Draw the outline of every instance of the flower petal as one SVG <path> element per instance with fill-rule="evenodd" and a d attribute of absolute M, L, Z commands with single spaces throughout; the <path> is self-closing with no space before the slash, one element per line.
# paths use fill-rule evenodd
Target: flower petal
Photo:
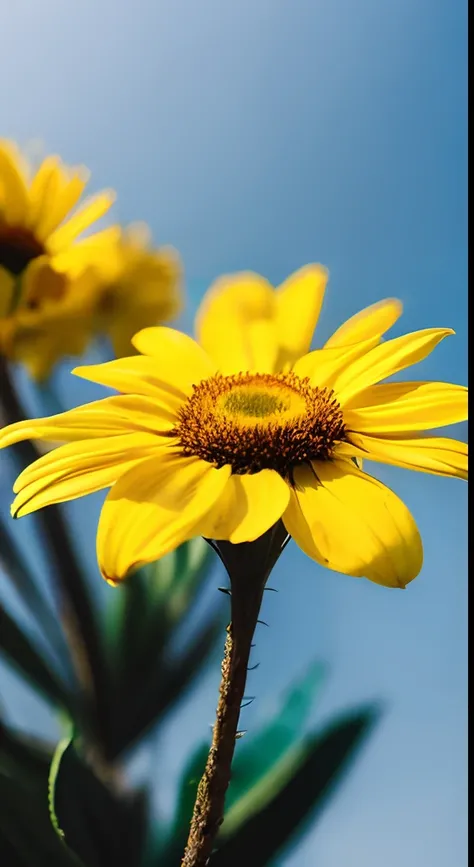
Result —
<path fill-rule="evenodd" d="M 196 333 L 199 343 L 213 360 L 221 373 L 226 374 L 255 370 L 262 372 L 272 372 L 275 368 L 277 352 L 277 336 L 273 321 L 275 310 L 275 293 L 269 282 L 259 275 L 252 272 L 243 272 L 230 276 L 222 277 L 213 284 L 203 298 L 196 317 Z M 265 339 L 262 348 L 262 335 Z"/>
<path fill-rule="evenodd" d="M 301 377 L 309 377 L 310 385 L 332 388 L 336 388 L 339 378 L 346 370 L 351 363 L 362 357 L 378 344 L 380 338 L 376 337 L 348 346 L 335 347 L 327 349 L 314 350 L 301 358 L 294 364 L 293 369 L 296 374 Z"/>
<path fill-rule="evenodd" d="M 278 287 L 275 294 L 276 306 L 276 312 L 275 319 L 280 350 L 278 369 L 283 369 L 287 364 L 291 364 L 309 351 L 313 334 L 319 318 L 328 279 L 328 271 L 320 265 L 312 264 L 304 267 L 295 272 Z"/>
<path fill-rule="evenodd" d="M 347 429 L 372 433 L 386 433 L 404 431 L 426 430 L 464 421 L 468 416 L 468 391 L 466 387 L 447 383 L 429 382 L 407 382 L 375 385 L 358 394 L 344 409 L 344 418 Z"/>
<path fill-rule="evenodd" d="M 371 436 L 351 433 L 349 442 L 338 444 L 337 449 L 338 454 L 350 456 L 393 465 L 413 470 L 425 472 L 442 476 L 455 477 L 468 480 L 468 444 L 454 439 L 439 437 L 404 437 L 396 438 Z"/>
<path fill-rule="evenodd" d="M 48 248 L 50 252 L 54 254 L 59 252 L 70 245 L 82 232 L 99 219 L 109 210 L 115 199 L 115 193 L 110 190 L 106 190 L 86 200 L 80 208 L 72 215 L 70 219 L 54 231 L 48 240 Z"/>
<path fill-rule="evenodd" d="M 126 435 L 68 443 L 44 455 L 26 468 L 16 480 L 13 490 L 17 495 L 11 507 L 12 516 L 18 518 L 51 504 L 68 501 L 110 486 L 122 475 L 137 464 L 155 454 L 159 447 L 169 447 L 169 441 L 161 439 L 152 434 L 140 433 L 131 433 Z"/>
<path fill-rule="evenodd" d="M 160 367 L 154 359 L 141 356 L 132 356 L 94 365 L 81 366 L 73 369 L 72 373 L 81 378 L 120 391 L 124 394 L 132 394 L 146 396 L 153 399 L 169 414 L 174 418 L 178 409 L 186 399 L 186 395 L 181 389 L 183 377 L 183 371 L 172 368 L 167 370 Z M 175 373 L 177 382 L 171 381 L 175 379 Z"/>
<path fill-rule="evenodd" d="M 235 544 L 253 541 L 261 536 L 280 519 L 288 504 L 290 494 L 288 486 L 278 473 L 267 469 L 251 475 L 232 475 L 218 501 L 208 514 L 199 522 L 199 532 L 206 538 L 229 541 Z"/>
<path fill-rule="evenodd" d="M 142 430 L 157 433 L 170 430 L 174 424 L 156 402 L 139 396 L 124 396 L 120 395 L 102 399 L 50 417 L 35 419 L 29 419 L 14 423 L 0 430 L 0 449 L 27 439 L 36 439 L 54 442 L 68 442 L 112 436 Z"/>
<path fill-rule="evenodd" d="M 367 307 L 348 319 L 331 337 L 325 344 L 325 348 L 348 345 L 376 336 L 380 338 L 398 319 L 403 311 L 403 305 L 398 299 L 388 298 Z"/>
<path fill-rule="evenodd" d="M 432 328 L 410 333 L 385 342 L 376 346 L 369 352 L 351 364 L 338 378 L 337 386 L 338 398 L 341 403 L 345 404 L 361 391 L 378 382 L 389 377 L 403 369 L 420 361 L 427 357 L 441 340 L 455 332 L 451 329 Z"/>
<path fill-rule="evenodd" d="M 185 395 L 191 394 L 193 385 L 213 375 L 216 371 L 216 366 L 198 344 L 191 337 L 174 329 L 166 327 L 148 327 L 135 334 L 131 341 L 134 347 L 147 358 L 145 359 L 154 369 L 156 379 L 161 379 Z M 122 361 L 130 361 L 129 358 Z"/>
<path fill-rule="evenodd" d="M 222 493 L 231 473 L 230 466 L 216 469 L 209 464 L 196 458 L 184 458 L 175 452 L 163 452 L 160 456 L 144 462 L 121 477 L 108 494 L 100 516 L 97 539 L 97 549 L 99 564 L 104 578 L 112 584 L 120 582 L 129 571 L 163 556 L 189 538 L 200 533 L 196 529 L 200 520 L 212 507 Z"/>
<path fill-rule="evenodd" d="M 25 180 L 26 167 L 23 163 L 22 157 L 8 141 L 0 140 L 0 190 L 2 202 L 2 217 L 8 225 L 23 225 L 28 209 L 28 192 Z"/>
<path fill-rule="evenodd" d="M 404 587 L 420 573 L 423 558 L 421 539 L 414 520 L 406 506 L 392 491 L 375 479 L 358 470 L 351 461 L 337 460 L 333 462 L 314 462 L 312 468 L 300 467 L 294 473 L 295 487 L 292 491 L 290 504 L 283 517 L 285 527 L 305 553 L 323 565 L 342 573 L 366 578 L 389 587 Z"/>
<path fill-rule="evenodd" d="M 80 168 L 67 171 L 58 156 L 48 156 L 40 166 L 30 185 L 30 206 L 28 223 L 38 239 L 44 241 L 63 220 L 79 201 L 88 180 L 88 173 L 86 169 Z"/>

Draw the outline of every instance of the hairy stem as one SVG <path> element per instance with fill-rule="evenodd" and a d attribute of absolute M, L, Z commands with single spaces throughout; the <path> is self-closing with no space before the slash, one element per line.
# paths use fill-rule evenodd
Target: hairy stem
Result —
<path fill-rule="evenodd" d="M 280 523 L 255 542 L 236 545 L 221 543 L 215 546 L 229 573 L 231 585 L 231 622 L 227 629 L 218 704 L 211 745 L 204 773 L 198 787 L 186 850 L 182 862 L 182 867 L 205 867 L 210 857 L 219 828 L 223 821 L 225 798 L 230 779 L 241 706 L 246 684 L 249 658 L 266 582 L 272 568 L 283 547 L 283 542 L 287 535 Z"/>

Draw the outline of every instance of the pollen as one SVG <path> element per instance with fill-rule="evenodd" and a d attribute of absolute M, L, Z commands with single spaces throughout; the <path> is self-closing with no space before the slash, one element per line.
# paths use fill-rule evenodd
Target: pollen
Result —
<path fill-rule="evenodd" d="M 173 433 L 179 440 L 183 455 L 199 457 L 219 468 L 229 464 L 235 474 L 256 473 L 263 469 L 273 469 L 290 479 L 293 467 L 315 460 L 328 460 L 333 456 L 334 446 L 345 438 L 343 413 L 332 391 L 326 388 L 312 387 L 308 378 L 299 378 L 295 373 L 267 374 L 240 373 L 232 376 L 216 375 L 194 386 L 193 393 L 179 410 L 179 422 Z"/>

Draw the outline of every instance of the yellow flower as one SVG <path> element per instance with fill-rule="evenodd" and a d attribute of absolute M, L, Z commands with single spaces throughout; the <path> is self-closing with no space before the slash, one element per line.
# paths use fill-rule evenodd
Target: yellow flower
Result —
<path fill-rule="evenodd" d="M 94 331 L 109 335 L 116 357 L 126 356 L 134 352 L 131 340 L 134 334 L 146 326 L 161 324 L 175 317 L 181 311 L 180 264 L 176 252 L 170 248 L 153 249 L 148 228 L 141 223 L 129 227 L 114 238 L 106 251 L 99 250 L 93 264 L 96 279 L 91 288 L 94 308 Z"/>
<path fill-rule="evenodd" d="M 116 584 L 137 566 L 157 559 L 195 535 L 238 543 L 254 541 L 280 519 L 297 544 L 312 558 L 329 569 L 400 588 L 416 577 L 422 567 L 422 544 L 414 519 L 394 492 L 355 466 L 352 457 L 359 456 L 440 475 L 467 478 L 467 446 L 449 438 L 421 436 L 421 432 L 466 419 L 467 389 L 451 384 L 419 382 L 377 384 L 427 356 L 452 329 L 429 328 L 380 343 L 394 313 L 389 316 L 386 303 L 362 313 L 342 329 L 359 331 L 360 340 L 310 352 L 291 362 L 291 370 L 274 372 L 274 356 L 265 354 L 266 341 L 249 340 L 249 355 L 242 354 L 239 334 L 226 318 L 219 329 L 229 332 L 228 354 L 218 362 L 191 338 L 170 328 L 145 328 L 132 341 L 142 355 L 75 369 L 78 376 L 116 389 L 122 393 L 54 417 L 14 424 L 0 432 L 0 447 L 28 438 L 66 443 L 29 466 L 17 479 L 12 514 L 18 517 L 48 505 L 109 487 L 99 522 L 97 546 L 100 569 L 107 580 Z M 304 306 L 308 288 L 317 289 L 320 273 L 318 268 L 294 275 L 294 303 Z M 288 352 L 297 352 L 298 335 L 285 336 L 282 329 L 281 345 Z M 292 310 L 292 321 L 305 320 L 303 309 Z"/>
<path fill-rule="evenodd" d="M 84 274 L 89 258 L 109 240 L 111 230 L 105 230 L 78 240 L 78 236 L 107 212 L 113 201 L 113 196 L 108 190 L 85 202 L 71 214 L 79 201 L 87 182 L 87 172 L 82 168 L 68 168 L 55 156 L 46 157 L 34 175 L 20 153 L 11 142 L 0 140 L 0 352 L 16 360 L 25 360 L 34 375 L 40 378 L 48 373 L 51 365 L 65 348 L 75 353 L 77 345 L 83 349 L 87 336 L 89 293 L 84 285 L 76 285 L 75 279 Z"/>

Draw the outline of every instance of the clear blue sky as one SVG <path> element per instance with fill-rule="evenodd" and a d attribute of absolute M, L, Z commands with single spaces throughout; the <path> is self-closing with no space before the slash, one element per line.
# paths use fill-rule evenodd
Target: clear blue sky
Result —
<path fill-rule="evenodd" d="M 2 12 L 2 53 L 0 59 L 0 132 L 25 143 L 38 138 L 69 161 L 86 163 L 93 171 L 93 187 L 114 186 L 119 192 L 117 215 L 123 221 L 143 219 L 150 223 L 156 241 L 174 243 L 185 259 L 190 317 L 207 285 L 217 274 L 243 268 L 257 270 L 276 282 L 309 260 L 329 266 L 331 277 L 317 342 L 354 311 L 384 296 L 399 296 L 406 310 L 394 333 L 429 326 L 451 326 L 458 332 L 417 368 L 415 377 L 467 382 L 467 168 L 467 4 L 458 0 L 199 0 L 81 0 L 18 0 Z M 466 486 L 460 482 L 373 465 L 372 470 L 404 497 L 417 519 L 426 545 L 423 574 L 402 594 L 319 569 L 291 545 L 276 570 L 273 583 L 281 592 L 266 595 L 264 617 L 272 627 L 258 635 L 259 670 L 252 676 L 252 692 L 259 697 L 246 716 L 247 729 L 313 656 L 329 660 L 331 673 L 314 722 L 351 703 L 378 697 L 387 700 L 386 716 L 355 769 L 315 829 L 285 862 L 285 867 L 400 867 L 462 867 L 466 862 L 466 729 L 467 575 Z M 181 763 L 180 744 L 205 735 L 214 714 L 218 667 L 178 717 L 166 737 L 166 773 L 171 781 Z M 94 497 L 86 524 L 92 530 L 101 500 Z M 9 692 L 21 713 L 27 698 Z M 77 401 L 90 399 L 85 385 L 77 390 Z M 84 504 L 73 514 L 85 516 Z"/>

